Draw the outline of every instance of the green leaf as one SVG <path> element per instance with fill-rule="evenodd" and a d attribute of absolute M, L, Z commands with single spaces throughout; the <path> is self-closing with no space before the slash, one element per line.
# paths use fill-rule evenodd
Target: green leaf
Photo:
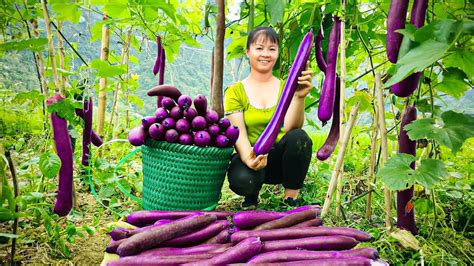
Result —
<path fill-rule="evenodd" d="M 442 161 L 435 159 L 426 159 L 422 160 L 416 171 L 416 181 L 423 186 L 429 189 L 433 187 L 433 185 L 444 177 L 448 175 L 448 173 L 444 164 Z"/>
<path fill-rule="evenodd" d="M 445 166 L 442 161 L 435 159 L 428 159 L 422 160 L 416 170 L 412 169 L 410 165 L 415 161 L 415 157 L 409 154 L 399 153 L 388 160 L 378 174 L 389 189 L 399 191 L 408 188 L 417 183 L 427 188 L 432 188 L 434 184 L 448 174 Z"/>
<path fill-rule="evenodd" d="M 382 169 L 378 172 L 378 176 L 381 176 L 383 181 L 389 189 L 394 190 L 402 190 L 407 188 L 414 184 L 415 180 L 415 171 L 409 166 L 414 160 L 415 162 L 415 157 L 408 154 L 400 153 L 387 160 Z"/>
<path fill-rule="evenodd" d="M 435 87 L 437 90 L 448 94 L 458 99 L 462 97 L 469 88 L 469 85 L 463 80 L 467 77 L 464 72 L 456 68 L 449 68 L 443 72 L 443 78 L 442 82 L 438 83 Z"/>
<path fill-rule="evenodd" d="M 474 115 L 459 113 L 450 110 L 442 113 L 441 118 L 443 122 L 442 124 L 436 123 L 434 119 L 430 118 L 420 119 L 409 124 L 404 127 L 411 140 L 428 139 L 434 140 L 443 145 L 451 149 L 455 154 L 461 147 L 465 140 L 473 136 L 474 136 Z"/>
<path fill-rule="evenodd" d="M 12 239 L 14 238 L 18 238 L 19 235 L 7 233 L 0 233 L 0 237 L 4 237 Z"/>
<path fill-rule="evenodd" d="M 43 175 L 49 178 L 52 178 L 58 175 L 59 171 L 61 167 L 61 161 L 57 154 L 55 153 L 50 152 L 46 152 L 41 155 L 39 163 L 39 167 Z"/>
<path fill-rule="evenodd" d="M 15 219 L 18 215 L 13 211 L 9 209 L 2 207 L 0 207 L 0 222 L 10 221 L 11 220 Z"/>
<path fill-rule="evenodd" d="M 435 41 L 430 39 L 422 43 L 418 46 L 412 49 L 406 54 L 398 60 L 396 67 L 397 67 L 396 73 L 384 84 L 384 88 L 387 88 L 401 81 L 411 74 L 417 72 L 423 71 L 424 69 L 443 57 L 447 50 L 449 46 L 447 43 L 443 43 Z"/>
<path fill-rule="evenodd" d="M 66 2 L 64 3 L 53 3 L 52 6 L 52 11 L 56 13 L 56 17 L 59 21 L 63 21 L 67 20 L 75 24 L 79 23 L 81 17 L 81 13 L 78 9 L 78 5 L 74 3 Z"/>
<path fill-rule="evenodd" d="M 34 38 L 36 39 L 31 39 L 16 41 L 5 42 L 1 44 L 0 45 L 0 52 L 15 50 L 19 51 L 22 50 L 29 49 L 33 51 L 42 51 L 47 43 L 48 42 L 46 38 Z"/>
<path fill-rule="evenodd" d="M 347 109 L 351 110 L 352 105 L 353 106 L 358 102 L 360 103 L 359 110 L 359 112 L 369 111 L 370 112 L 372 110 L 371 105 L 372 100 L 372 96 L 366 91 L 357 90 L 354 96 L 353 96 L 347 100 Z"/>
<path fill-rule="evenodd" d="M 99 191 L 99 193 L 98 193 L 101 198 L 108 198 L 114 194 L 115 192 L 115 188 L 111 186 L 103 186 Z"/>
<path fill-rule="evenodd" d="M 138 97 L 139 96 L 133 95 L 129 95 L 129 101 L 132 105 L 133 104 L 137 105 L 140 109 L 144 109 L 144 104 L 143 100 Z"/>
<path fill-rule="evenodd" d="M 129 18 L 131 17 L 130 10 L 126 2 L 126 1 L 122 3 L 116 3 L 114 0 L 114 3 L 106 4 L 101 10 L 109 16 L 115 19 L 124 18 Z"/>
<path fill-rule="evenodd" d="M 91 67 L 97 71 L 97 75 L 101 77 L 112 77 L 120 75 L 126 73 L 126 66 L 122 64 L 116 65 L 111 65 L 107 62 L 99 59 L 95 59 L 90 63 Z"/>
<path fill-rule="evenodd" d="M 272 25 L 276 25 L 277 23 L 281 23 L 283 20 L 285 8 L 287 4 L 287 0 L 265 0 L 265 4 L 270 14 L 270 22 Z"/>
<path fill-rule="evenodd" d="M 455 67 L 460 69 L 466 74 L 468 79 L 470 80 L 474 79 L 474 53 L 468 49 L 455 49 L 453 53 L 449 56 L 442 60 L 445 67 Z"/>
<path fill-rule="evenodd" d="M 168 17 L 172 19 L 173 22 L 176 22 L 176 18 L 175 14 L 177 13 L 176 10 L 172 4 L 167 3 L 164 1 L 153 1 L 155 5 L 165 13 Z"/>

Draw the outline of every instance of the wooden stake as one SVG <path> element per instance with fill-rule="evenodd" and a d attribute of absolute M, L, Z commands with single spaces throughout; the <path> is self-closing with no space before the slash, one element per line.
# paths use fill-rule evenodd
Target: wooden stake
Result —
<path fill-rule="evenodd" d="M 56 65 L 55 60 L 54 49 L 53 40 L 53 36 L 51 30 L 51 26 L 50 19 L 48 14 L 47 5 L 45 0 L 40 1 L 42 4 L 43 14 L 45 22 L 45 26 L 47 35 L 48 43 L 48 47 L 49 57 L 51 62 L 51 66 L 53 74 L 54 89 L 56 93 L 59 93 L 58 77 Z"/>
<path fill-rule="evenodd" d="M 344 108 L 345 99 L 346 65 L 346 60 L 345 56 L 346 52 L 345 41 L 345 22 L 346 0 L 341 0 L 342 12 L 341 20 L 340 39 L 340 92 L 340 122 L 339 126 L 340 132 L 340 136 L 344 135 L 345 124 L 344 115 L 345 115 Z M 341 201 L 341 197 L 343 186 L 343 176 L 344 168 L 340 166 L 340 170 L 338 175 L 337 182 L 336 203 L 337 201 L 336 210 L 336 216 L 339 217 L 340 215 Z"/>
<path fill-rule="evenodd" d="M 224 55 L 224 47 L 225 25 L 225 0 L 216 0 L 217 8 L 217 12 L 216 25 L 217 23 L 215 46 L 214 69 L 213 92 L 211 96 L 211 103 L 212 109 L 218 113 L 221 118 L 224 112 L 223 109 L 222 93 L 223 81 Z"/>
<path fill-rule="evenodd" d="M 99 85 L 98 109 L 98 117 L 97 121 L 98 127 L 97 133 L 103 138 L 103 132 L 105 119 L 106 103 L 106 92 L 107 78 L 100 78 Z M 102 27 L 102 33 L 101 48 L 100 59 L 104 61 L 108 61 L 109 49 L 109 26 L 105 24 Z M 103 20 L 106 21 L 106 17 L 104 14 Z"/>
<path fill-rule="evenodd" d="M 329 210 L 330 205 L 332 196 L 336 185 L 338 175 L 341 167 L 342 167 L 345 153 L 345 149 L 350 138 L 351 132 L 356 120 L 357 116 L 358 109 L 361 102 L 358 102 L 352 107 L 346 128 L 340 144 L 339 150 L 334 171 L 333 172 L 325 199 L 321 215 L 323 216 L 326 215 Z"/>
<path fill-rule="evenodd" d="M 368 182 L 368 190 L 366 206 L 366 211 L 365 216 L 366 220 L 370 220 L 371 216 L 371 212 L 372 194 L 374 176 L 375 168 L 377 153 L 378 148 L 377 147 L 378 125 L 378 113 L 379 112 L 375 111 L 373 119 L 373 123 L 371 143 L 371 154 L 369 167 L 368 172 L 368 178 L 367 176 Z"/>
<path fill-rule="evenodd" d="M 378 116 L 379 122 L 378 120 L 379 129 L 381 137 L 382 161 L 380 165 L 381 168 L 388 158 L 387 133 L 385 119 L 384 105 L 383 92 L 381 78 L 378 72 L 375 77 L 375 87 L 377 96 Z M 391 193 L 389 189 L 384 185 L 384 196 L 385 204 L 384 202 L 385 218 L 385 224 L 388 230 L 391 228 Z"/>

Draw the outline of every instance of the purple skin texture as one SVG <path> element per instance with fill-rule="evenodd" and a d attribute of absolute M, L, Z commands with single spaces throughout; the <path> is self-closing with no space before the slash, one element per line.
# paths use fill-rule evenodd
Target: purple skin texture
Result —
<path fill-rule="evenodd" d="M 412 234 L 416 235 L 418 231 L 415 220 L 414 208 L 409 206 L 413 206 L 413 199 L 414 187 L 412 186 L 405 190 L 397 192 L 397 227 L 403 229 L 410 231 Z M 400 132 L 398 138 L 399 149 L 399 153 L 404 153 L 416 156 L 416 141 L 410 140 L 407 133 L 404 129 L 405 126 L 413 121 L 415 121 L 417 116 L 417 111 L 415 106 L 408 106 L 406 109 L 401 121 Z M 412 169 L 415 169 L 415 161 L 410 165 Z"/>
<path fill-rule="evenodd" d="M 138 126 L 129 131 L 128 138 L 129 142 L 134 146 L 139 146 L 143 145 L 146 139 L 147 135 L 147 131 L 143 125 L 138 125 Z"/>
<path fill-rule="evenodd" d="M 397 62 L 399 49 L 403 38 L 402 34 L 395 32 L 395 30 L 401 29 L 405 29 L 405 22 L 408 8 L 409 0 L 391 0 L 387 20 L 386 48 L 387 57 L 390 62 L 395 63 Z"/>
<path fill-rule="evenodd" d="M 319 104 L 318 111 L 318 117 L 324 126 L 331 117 L 333 112 L 335 99 L 336 81 L 336 76 L 337 56 L 340 39 L 340 28 L 341 22 L 339 18 L 335 16 L 333 26 L 330 33 L 327 56 L 327 64 L 324 81 Z"/>
<path fill-rule="evenodd" d="M 294 61 L 292 65 L 293 66 L 284 85 L 283 91 L 273 116 L 265 129 L 256 142 L 253 148 L 255 155 L 266 154 L 269 152 L 275 141 L 282 123 L 297 87 L 297 81 L 307 62 L 311 53 L 314 35 L 311 29 L 304 37 L 301 43 Z M 228 136 L 231 140 L 230 136 Z"/>
<path fill-rule="evenodd" d="M 148 133 L 151 138 L 157 140 L 164 140 L 165 130 L 164 126 L 158 123 L 155 123 L 150 126 L 148 130 Z"/>
<path fill-rule="evenodd" d="M 391 89 L 394 94 L 399 97 L 407 97 L 411 95 L 418 87 L 419 81 L 423 74 L 422 72 L 418 72 L 412 74 L 400 82 L 391 86 Z M 426 13 L 428 2 L 428 0 L 415 0 L 412 8 L 410 22 L 412 24 L 417 28 L 423 27 L 425 21 Z"/>

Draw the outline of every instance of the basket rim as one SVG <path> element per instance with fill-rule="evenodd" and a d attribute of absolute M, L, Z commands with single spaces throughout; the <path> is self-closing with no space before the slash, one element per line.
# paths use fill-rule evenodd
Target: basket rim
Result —
<path fill-rule="evenodd" d="M 148 148 L 155 149 L 163 149 L 176 151 L 184 153 L 198 154 L 200 153 L 218 155 L 231 155 L 234 150 L 234 146 L 230 147 L 222 148 L 209 146 L 203 147 L 198 146 L 194 145 L 185 145 L 177 143 L 172 143 L 164 141 L 160 141 L 149 139 L 143 144 Z"/>

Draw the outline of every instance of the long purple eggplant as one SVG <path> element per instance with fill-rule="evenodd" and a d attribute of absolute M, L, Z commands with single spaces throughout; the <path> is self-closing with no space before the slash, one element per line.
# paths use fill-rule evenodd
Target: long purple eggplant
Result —
<path fill-rule="evenodd" d="M 61 161 L 61 165 L 59 173 L 59 183 L 57 196 L 54 211 L 56 213 L 60 216 L 66 216 L 72 208 L 73 198 L 72 190 L 73 180 L 73 153 L 71 139 L 68 130 L 67 120 L 58 116 L 59 115 L 55 112 L 51 114 L 54 142 L 57 154 Z M 59 94 L 53 96 L 50 102 L 53 103 L 64 99 Z"/>
<path fill-rule="evenodd" d="M 156 37 L 157 51 L 157 55 L 153 69 L 153 73 L 154 75 L 158 74 L 161 67 L 161 37 L 159 35 Z"/>
<path fill-rule="evenodd" d="M 352 248 L 359 243 L 356 239 L 350 237 L 337 235 L 331 236 L 322 236 L 301 238 L 295 239 L 273 240 L 266 241 L 261 251 L 262 253 L 271 251 L 280 250 L 300 249 L 313 250 L 347 250 Z"/>
<path fill-rule="evenodd" d="M 251 237 L 259 237 L 263 241 L 274 240 L 278 240 L 301 239 L 307 237 L 332 236 L 345 236 L 353 238 L 359 241 L 368 241 L 371 239 L 371 235 L 367 233 L 353 228 L 339 227 L 326 227 L 321 226 L 317 227 L 295 228 L 284 228 L 267 230 L 263 230 L 239 231 L 231 235 L 231 239 L 233 243 L 237 243 L 246 238 Z"/>
<path fill-rule="evenodd" d="M 322 31 L 322 27 L 321 27 L 317 34 L 316 38 L 315 39 L 315 55 L 317 64 L 320 70 L 325 73 L 327 68 L 327 64 L 324 58 L 322 48 L 322 42 L 323 38 Z"/>
<path fill-rule="evenodd" d="M 103 143 L 103 141 L 99 135 L 92 129 L 91 132 L 91 142 L 93 145 L 98 147 L 102 145 Z M 76 115 L 84 119 L 84 113 L 83 109 L 75 109 L 75 111 Z"/>
<path fill-rule="evenodd" d="M 397 192 L 397 227 L 410 231 L 413 234 L 417 234 L 418 229 L 416 227 L 414 211 L 413 204 L 413 198 L 414 188 L 413 186 L 405 190 Z M 404 126 L 416 120 L 417 115 L 417 111 L 415 106 L 408 106 L 402 118 L 398 139 L 399 149 L 399 153 L 404 153 L 416 156 L 416 141 L 410 140 Z M 415 161 L 411 165 L 411 169 L 415 169 Z"/>
<path fill-rule="evenodd" d="M 287 111 L 297 87 L 298 78 L 305 67 L 311 53 L 314 35 L 311 29 L 304 37 L 300 45 L 283 90 L 275 111 L 269 123 L 255 143 L 253 150 L 256 155 L 265 154 L 269 152 L 275 141 L 280 130 L 283 121 Z"/>
<path fill-rule="evenodd" d="M 93 109 L 93 104 L 91 96 L 90 98 L 83 103 L 84 121 L 84 126 L 82 140 L 83 149 L 82 158 L 81 163 L 82 161 L 82 165 L 87 166 L 89 165 L 90 149 L 91 139 L 92 135 L 92 131 Z"/>
<path fill-rule="evenodd" d="M 411 95 L 418 87 L 420 77 L 424 74 L 422 72 L 418 72 L 412 74 L 403 80 L 398 83 L 391 86 L 391 89 L 394 94 L 399 97 L 407 97 Z M 410 22 L 412 24 L 417 28 L 423 27 L 425 20 L 427 7 L 428 5 L 428 0 L 415 0 L 412 8 Z"/>
<path fill-rule="evenodd" d="M 325 125 L 332 115 L 334 107 L 335 100 L 336 80 L 336 73 L 337 57 L 338 49 L 340 41 L 340 30 L 341 22 L 339 17 L 335 16 L 333 25 L 330 33 L 329 40 L 327 55 L 327 64 L 324 81 L 319 103 L 318 112 L 318 117 L 321 122 Z"/>
<path fill-rule="evenodd" d="M 159 220 L 164 219 L 174 220 L 186 217 L 190 215 L 203 214 L 214 214 L 220 220 L 225 219 L 232 214 L 230 212 L 220 211 L 202 211 L 198 210 L 192 211 L 178 211 L 156 210 L 142 210 L 131 213 L 127 216 L 127 222 L 131 224 L 136 226 L 140 226 L 149 225 L 154 223 Z"/>
<path fill-rule="evenodd" d="M 386 53 L 389 61 L 393 63 L 397 62 L 399 50 L 403 37 L 400 33 L 395 32 L 396 30 L 405 28 L 405 24 L 407 12 L 408 8 L 409 0 L 392 0 L 390 4 L 387 20 L 386 46 Z"/>
<path fill-rule="evenodd" d="M 330 130 L 327 138 L 325 142 L 317 152 L 317 158 L 322 161 L 323 161 L 329 158 L 335 149 L 339 138 L 340 132 L 339 128 L 340 120 L 340 79 L 337 75 L 336 80 L 336 86 L 335 91 L 336 91 L 334 107 L 333 112 L 333 118 Z"/>
<path fill-rule="evenodd" d="M 249 264 L 264 263 L 284 262 L 288 261 L 309 260 L 337 258 L 358 257 L 364 257 L 370 259 L 378 259 L 379 257 L 377 250 L 370 248 L 362 248 L 358 249 L 355 249 L 339 251 L 323 251 L 301 250 L 281 250 L 268 252 L 257 255 L 248 261 Z"/>
<path fill-rule="evenodd" d="M 165 68 L 166 56 L 164 48 L 161 46 L 160 45 L 161 51 L 160 55 L 161 57 L 160 67 L 159 74 L 159 80 L 158 85 L 163 85 L 164 83 Z"/>

